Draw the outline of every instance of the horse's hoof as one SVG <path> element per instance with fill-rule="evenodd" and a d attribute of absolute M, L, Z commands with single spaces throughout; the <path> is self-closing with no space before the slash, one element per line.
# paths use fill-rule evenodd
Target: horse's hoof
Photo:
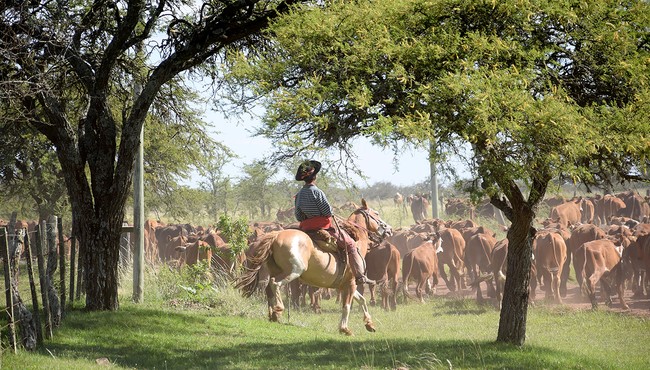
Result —
<path fill-rule="evenodd" d="M 269 320 L 273 322 L 279 322 L 281 314 L 282 313 L 274 312 L 269 316 Z"/>
<path fill-rule="evenodd" d="M 339 331 L 339 333 L 344 334 L 348 336 L 352 336 L 353 334 L 349 328 L 340 328 Z"/>
<path fill-rule="evenodd" d="M 373 324 L 371 323 L 365 325 L 366 330 L 370 332 L 376 332 L 376 330 Z"/>

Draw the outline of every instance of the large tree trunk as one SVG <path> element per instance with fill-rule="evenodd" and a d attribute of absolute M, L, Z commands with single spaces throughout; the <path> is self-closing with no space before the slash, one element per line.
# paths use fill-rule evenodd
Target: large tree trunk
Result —
<path fill-rule="evenodd" d="M 101 310 L 115 310 L 119 309 L 118 296 L 118 270 L 120 239 L 125 206 L 131 184 L 133 156 L 128 156 L 125 160 L 130 166 L 115 165 L 111 157 L 104 161 L 98 161 L 96 166 L 90 166 L 91 178 L 86 177 L 86 168 L 77 151 L 67 149 L 75 146 L 71 145 L 58 150 L 59 159 L 63 169 L 67 173 L 66 182 L 72 207 L 73 221 L 81 255 L 83 275 L 82 282 L 86 295 L 86 309 L 94 311 Z M 107 172 L 116 176 L 106 176 Z"/>
<path fill-rule="evenodd" d="M 507 259 L 507 273 L 502 304 L 497 341 L 514 344 L 519 346 L 523 345 L 525 341 L 527 314 L 529 295 L 529 287 L 532 251 L 532 239 L 534 232 L 532 225 L 534 213 L 522 211 L 522 206 L 513 216 L 512 223 L 507 235 L 509 243 Z"/>
<path fill-rule="evenodd" d="M 110 212 L 101 212 L 101 216 L 79 218 L 79 243 L 85 250 L 83 257 L 83 282 L 86 294 L 86 310 L 115 310 L 119 309 L 118 294 L 118 277 L 119 245 L 124 211 L 122 205 L 118 211 L 114 209 Z"/>

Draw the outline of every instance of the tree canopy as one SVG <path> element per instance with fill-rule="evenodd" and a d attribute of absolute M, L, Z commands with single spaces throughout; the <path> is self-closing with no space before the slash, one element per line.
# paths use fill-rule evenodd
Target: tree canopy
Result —
<path fill-rule="evenodd" d="M 640 175 L 637 165 L 648 157 L 647 97 L 648 67 L 647 3 L 641 2 L 624 3 L 599 1 L 589 5 L 549 2 L 434 1 L 401 0 L 379 4 L 375 2 L 336 3 L 324 8 L 304 6 L 276 22 L 270 30 L 277 47 L 261 50 L 258 58 L 247 55 L 231 77 L 235 82 L 248 82 L 255 95 L 264 97 L 268 112 L 261 132 L 288 149 L 345 144 L 358 135 L 368 136 L 382 145 L 406 140 L 418 142 L 434 139 L 441 154 L 448 152 L 462 153 L 459 146 L 469 142 L 478 156 L 471 165 L 478 175 L 479 157 L 490 155 L 508 164 L 508 171 L 513 178 L 525 178 L 538 172 L 541 160 L 554 175 L 576 176 L 585 181 L 611 180 L 611 172 L 630 179 Z M 484 167 L 496 161 L 480 160 Z"/>
<path fill-rule="evenodd" d="M 117 309 L 117 267 L 121 226 L 132 181 L 134 162 L 146 117 L 155 100 L 183 72 L 213 72 L 228 48 L 242 48 L 255 42 L 258 34 L 270 20 L 288 9 L 294 0 L 280 1 L 211 1 L 192 3 L 175 0 L 146 1 L 142 0 L 104 1 L 64 1 L 3 2 L 0 23 L 0 95 L 7 118 L 30 124 L 53 144 L 63 173 L 72 209 L 83 260 L 86 307 L 91 310 Z"/>
<path fill-rule="evenodd" d="M 267 30 L 276 46 L 243 55 L 230 77 L 232 82 L 248 84 L 253 97 L 260 97 L 268 110 L 260 133 L 272 138 L 289 155 L 322 146 L 338 146 L 348 150 L 350 139 L 362 134 L 385 146 L 405 141 L 436 144 L 432 159 L 444 168 L 444 155 L 463 152 L 463 145 L 472 146 L 471 154 L 466 158 L 474 176 L 472 194 L 487 194 L 512 223 L 509 233 L 508 278 L 498 337 L 500 341 L 524 344 L 533 219 L 551 179 L 558 177 L 607 186 L 621 179 L 646 179 L 650 146 L 649 98 L 650 58 L 650 5 L 644 1 L 621 2 L 604 0 L 586 3 L 545 1 L 398 0 L 387 2 L 333 2 L 324 7 L 302 6 L 278 20 Z"/>

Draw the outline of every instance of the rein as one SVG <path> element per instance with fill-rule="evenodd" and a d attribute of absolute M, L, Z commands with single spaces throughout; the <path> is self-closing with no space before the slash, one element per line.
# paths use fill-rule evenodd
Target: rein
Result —
<path fill-rule="evenodd" d="M 377 223 L 378 227 L 377 231 L 371 231 L 366 227 L 358 224 L 358 223 L 350 221 L 346 221 L 363 230 L 365 230 L 369 240 L 374 243 L 375 246 L 378 246 L 385 238 L 386 230 L 389 230 L 391 228 L 382 220 L 377 218 L 372 215 L 365 209 L 359 208 L 354 213 L 358 212 L 362 214 L 366 220 L 366 221 L 369 226 L 371 218 Z M 336 217 L 333 217 L 337 228 L 341 229 L 336 221 Z"/>

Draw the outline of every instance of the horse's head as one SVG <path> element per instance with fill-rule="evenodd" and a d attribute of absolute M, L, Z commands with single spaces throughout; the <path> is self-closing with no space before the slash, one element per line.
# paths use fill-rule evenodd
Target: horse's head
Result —
<path fill-rule="evenodd" d="M 385 238 L 392 235 L 393 233 L 392 227 L 382 220 L 378 212 L 370 208 L 364 199 L 362 199 L 362 206 L 353 212 L 347 220 L 351 221 L 365 228 L 368 232 L 368 237 L 374 241 L 379 238 L 379 242 Z"/>

